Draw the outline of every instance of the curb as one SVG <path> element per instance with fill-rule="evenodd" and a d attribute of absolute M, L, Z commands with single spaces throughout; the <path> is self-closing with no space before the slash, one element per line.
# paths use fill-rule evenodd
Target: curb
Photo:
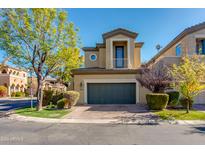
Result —
<path fill-rule="evenodd" d="M 48 118 L 44 118 L 32 117 L 28 117 L 15 114 L 13 114 L 6 118 L 13 120 L 15 120 L 27 122 L 32 122 L 49 123 L 83 123 L 87 124 L 92 123 L 97 124 L 101 124 L 114 123 L 118 121 L 115 119 L 62 119 Z"/>
<path fill-rule="evenodd" d="M 12 120 L 16 120 L 26 122 L 31 122 L 50 123 L 60 123 L 64 124 L 68 123 L 73 124 L 116 124 L 135 125 L 161 125 L 165 124 L 178 125 L 203 125 L 205 124 L 205 120 L 163 120 L 159 119 L 151 120 L 135 120 L 125 121 L 118 119 L 61 119 L 47 118 L 29 117 L 19 115 L 10 113 L 8 117 L 7 118 Z"/>
<path fill-rule="evenodd" d="M 14 112 L 12 111 L 4 111 L 0 112 L 0 118 L 12 115 Z"/>

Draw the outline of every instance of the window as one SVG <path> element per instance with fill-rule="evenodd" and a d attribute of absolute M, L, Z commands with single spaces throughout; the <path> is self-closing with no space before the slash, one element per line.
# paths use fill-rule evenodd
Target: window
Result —
<path fill-rule="evenodd" d="M 197 54 L 201 55 L 205 55 L 205 39 L 201 40 L 198 40 L 197 43 Z"/>
<path fill-rule="evenodd" d="M 116 64 L 116 68 L 123 68 L 124 66 L 124 47 L 122 46 L 116 46 L 115 56 L 116 60 L 115 62 Z"/>
<path fill-rule="evenodd" d="M 181 56 L 181 45 L 180 44 L 176 46 L 176 56 Z"/>
<path fill-rule="evenodd" d="M 97 55 L 95 54 L 91 54 L 90 57 L 91 62 L 92 61 L 96 61 L 97 59 Z"/>
<path fill-rule="evenodd" d="M 7 74 L 7 71 L 4 69 L 2 72 L 2 74 Z"/>

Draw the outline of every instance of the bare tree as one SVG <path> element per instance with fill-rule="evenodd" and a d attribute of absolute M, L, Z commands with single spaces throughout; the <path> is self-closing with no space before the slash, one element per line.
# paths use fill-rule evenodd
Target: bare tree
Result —
<path fill-rule="evenodd" d="M 146 67 L 148 66 L 143 66 L 142 69 L 142 75 L 139 77 L 137 79 L 143 87 L 144 87 L 150 90 L 155 93 L 160 92 L 164 92 L 164 91 L 168 86 L 169 88 L 170 83 L 172 80 L 172 78 L 168 70 L 169 70 L 167 66 L 161 62 L 161 64 L 159 61 L 159 63 L 150 68 Z"/>

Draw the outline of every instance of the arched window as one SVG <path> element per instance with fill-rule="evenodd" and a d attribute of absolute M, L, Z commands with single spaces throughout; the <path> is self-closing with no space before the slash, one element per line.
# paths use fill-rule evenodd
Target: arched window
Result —
<path fill-rule="evenodd" d="M 2 74 L 6 74 L 7 72 L 4 68 L 2 71 Z"/>

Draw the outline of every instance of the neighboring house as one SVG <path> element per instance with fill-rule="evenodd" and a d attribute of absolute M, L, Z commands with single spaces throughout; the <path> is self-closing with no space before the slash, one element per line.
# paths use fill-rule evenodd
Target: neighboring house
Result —
<path fill-rule="evenodd" d="M 25 90 L 27 87 L 27 72 L 23 70 L 16 68 L 12 67 L 5 65 L 7 66 L 1 66 L 0 69 L 0 85 L 2 85 L 6 87 L 7 87 L 8 90 L 7 95 L 10 96 L 11 96 L 12 92 L 25 92 Z"/>
<path fill-rule="evenodd" d="M 61 92 L 66 91 L 67 88 L 66 87 L 64 84 L 58 82 L 57 79 L 49 77 L 45 79 L 43 87 L 44 90 L 50 90 L 57 91 Z M 35 77 L 28 77 L 28 86 L 29 84 L 27 92 L 30 94 L 31 94 L 31 89 L 34 96 L 35 94 L 36 96 L 37 90 L 37 78 Z M 32 85 L 31 83 L 32 81 Z M 31 84 L 32 86 L 30 86 Z M 30 88 L 32 87 L 32 89 Z"/>
<path fill-rule="evenodd" d="M 205 22 L 204 22 L 185 29 L 184 31 L 183 31 L 177 36 L 166 46 L 147 63 L 148 66 L 151 66 L 161 61 L 167 64 L 179 63 L 180 61 L 181 56 L 197 54 L 203 57 L 205 54 Z"/>
<path fill-rule="evenodd" d="M 109 32 L 103 34 L 103 43 L 97 43 L 95 47 L 84 47 L 83 49 L 85 53 L 85 68 L 76 69 L 72 71 L 74 79 L 74 90 L 79 91 L 80 95 L 79 103 L 84 104 L 135 104 L 141 102 L 145 102 L 145 94 L 149 91 L 141 86 L 136 79 L 136 78 L 140 76 L 141 56 L 140 57 L 141 48 L 144 44 L 141 42 L 135 42 L 136 38 L 138 35 L 137 33 L 124 29 L 119 28 Z"/>
<path fill-rule="evenodd" d="M 180 60 L 181 60 L 181 56 L 187 55 L 187 56 L 196 54 L 200 56 L 198 57 L 201 58 L 205 56 L 205 22 L 193 26 L 186 29 L 182 32 L 176 37 L 163 49 L 149 61 L 146 65 L 149 67 L 153 66 L 161 62 L 167 65 L 179 64 Z M 202 92 L 200 95 L 195 98 L 195 101 L 198 103 L 205 103 L 205 92 Z"/>

